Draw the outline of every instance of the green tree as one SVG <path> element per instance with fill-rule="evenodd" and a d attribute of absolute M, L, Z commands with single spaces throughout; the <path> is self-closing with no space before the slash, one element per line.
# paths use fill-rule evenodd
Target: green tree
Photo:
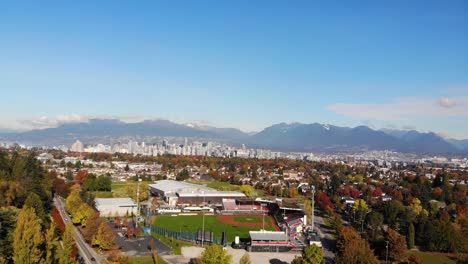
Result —
<path fill-rule="evenodd" d="M 13 248 L 13 256 L 14 262 L 19 264 L 40 263 L 43 259 L 43 254 L 44 238 L 42 234 L 41 228 L 40 221 L 35 213 L 35 209 L 28 207 L 23 207 L 19 214 L 14 235 Z"/>
<path fill-rule="evenodd" d="M 232 260 L 232 256 L 228 254 L 226 250 L 224 250 L 222 246 L 218 245 L 213 245 L 205 248 L 204 252 L 202 253 L 201 258 L 203 264 L 230 264 Z"/>
<path fill-rule="evenodd" d="M 188 171 L 187 169 L 183 169 L 176 177 L 176 180 L 179 181 L 183 181 L 189 179 L 190 176 Z"/>
<path fill-rule="evenodd" d="M 302 263 L 305 264 L 321 264 L 323 261 L 324 253 L 322 248 L 315 245 L 309 245 L 311 246 L 306 246 L 302 251 Z"/>
<path fill-rule="evenodd" d="M 43 202 L 42 202 L 40 196 L 33 192 L 31 192 L 27 197 L 25 201 L 24 206 L 27 207 L 34 208 L 35 212 L 37 216 L 41 221 L 44 225 L 47 220 L 46 212 L 45 211 Z"/>
<path fill-rule="evenodd" d="M 372 231 L 372 239 L 374 240 L 376 239 L 378 230 L 379 230 L 383 223 L 383 216 L 381 213 L 374 211 L 370 213 L 368 217 L 368 222 L 371 227 Z"/>
<path fill-rule="evenodd" d="M 245 253 L 241 258 L 239 264 L 250 264 L 252 263 L 250 257 L 251 256 L 247 253 Z"/>
<path fill-rule="evenodd" d="M 308 219 L 311 219 L 313 209 L 312 206 L 312 201 L 309 199 L 305 199 L 304 202 L 304 211 L 307 216 Z"/>
<path fill-rule="evenodd" d="M 415 230 L 414 225 L 415 224 L 411 223 L 408 230 L 408 245 L 409 249 L 410 249 L 414 248 L 415 242 Z"/>
<path fill-rule="evenodd" d="M 14 233 L 18 215 L 19 209 L 13 207 L 1 208 L 0 206 L 0 257 L 8 263 L 12 262 L 11 257 L 12 259 L 13 245 Z"/>

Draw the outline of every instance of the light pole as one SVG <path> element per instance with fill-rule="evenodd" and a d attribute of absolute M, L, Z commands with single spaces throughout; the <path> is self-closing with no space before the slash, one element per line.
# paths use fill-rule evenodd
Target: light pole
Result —
<path fill-rule="evenodd" d="M 311 200 L 312 207 L 311 218 L 312 224 L 311 222 L 312 231 L 314 231 L 314 201 L 315 203 L 314 199 L 315 191 L 315 186 L 312 186 L 312 202 Z"/>
<path fill-rule="evenodd" d="M 264 208 L 266 205 L 265 203 L 261 203 L 262 211 L 262 231 L 265 231 L 264 224 Z"/>
<path fill-rule="evenodd" d="M 205 192 L 203 190 L 202 193 L 203 197 L 202 212 L 202 248 L 204 244 L 204 234 L 205 236 L 204 229 L 204 214 L 203 205 L 205 202 L 205 194 L 204 196 Z"/>
<path fill-rule="evenodd" d="M 137 227 L 139 219 L 139 214 L 140 210 L 139 205 L 140 187 L 140 183 L 142 179 L 141 180 L 138 174 L 137 178 L 138 176 L 137 191 L 137 211 L 136 215 L 135 228 Z"/>

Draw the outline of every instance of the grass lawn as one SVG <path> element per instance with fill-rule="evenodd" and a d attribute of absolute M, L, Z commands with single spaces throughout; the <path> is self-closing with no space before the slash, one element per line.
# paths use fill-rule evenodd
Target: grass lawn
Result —
<path fill-rule="evenodd" d="M 155 233 L 152 233 L 153 236 L 157 238 L 163 243 L 172 249 L 172 253 L 175 255 L 181 255 L 181 247 L 186 246 L 193 246 L 193 244 L 186 242 L 169 238 L 166 237 Z"/>
<path fill-rule="evenodd" d="M 155 221 L 155 225 L 161 227 L 167 228 L 168 230 L 179 231 L 179 230 L 186 231 L 196 231 L 202 228 L 202 216 L 196 215 L 198 216 L 157 216 Z M 228 242 L 234 241 L 235 236 L 239 236 L 241 238 L 249 238 L 249 231 L 256 230 L 260 230 L 258 228 L 235 226 L 223 223 L 218 220 L 217 216 L 205 216 L 205 230 L 213 231 L 215 237 L 221 237 L 223 231 L 227 232 L 227 238 Z M 265 229 L 273 231 L 275 230 L 271 223 L 269 220 L 265 220 Z M 259 216 L 248 216 L 248 218 L 254 218 Z M 261 217 L 259 217 L 261 222 Z"/>
<path fill-rule="evenodd" d="M 93 194 L 95 194 L 95 198 L 112 198 L 114 197 L 112 192 L 102 191 L 98 191 Z"/>
<path fill-rule="evenodd" d="M 147 256 L 149 257 L 132 257 L 131 260 L 133 264 L 153 264 L 153 260 L 151 256 Z M 161 264 L 169 264 L 165 260 L 158 256 L 158 263 Z"/>
<path fill-rule="evenodd" d="M 112 198 L 110 197 L 117 198 L 123 198 L 128 197 L 127 188 L 127 186 L 137 186 L 138 182 L 133 181 L 130 181 L 126 182 L 112 182 L 111 189 L 113 190 L 110 192 L 96 192 L 96 197 L 99 198 Z M 141 183 L 151 184 L 154 182 L 142 182 Z M 140 188 L 142 191 L 141 186 L 143 185 L 140 185 Z M 102 197 L 98 197 L 98 195 L 100 196 Z"/>
<path fill-rule="evenodd" d="M 456 259 L 454 258 L 442 255 L 433 254 L 426 252 L 422 252 L 412 251 L 407 254 L 409 255 L 413 254 L 417 256 L 422 260 L 424 264 L 456 264 Z"/>
<path fill-rule="evenodd" d="M 243 223 L 262 223 L 262 216 L 253 215 L 251 216 L 236 216 L 234 217 L 235 221 Z M 269 217 L 265 217 L 265 222 L 268 226 L 271 225 L 270 219 Z"/>

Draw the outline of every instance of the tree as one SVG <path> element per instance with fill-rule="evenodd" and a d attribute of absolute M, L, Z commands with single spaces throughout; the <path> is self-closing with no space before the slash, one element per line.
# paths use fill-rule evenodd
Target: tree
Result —
<path fill-rule="evenodd" d="M 307 216 L 308 219 L 311 219 L 312 211 L 313 211 L 312 204 L 312 203 L 310 199 L 305 199 L 304 202 L 304 211 Z"/>
<path fill-rule="evenodd" d="M 45 211 L 43 201 L 42 203 L 40 196 L 33 192 L 31 192 L 27 197 L 25 201 L 24 206 L 27 207 L 34 208 L 35 212 L 37 216 L 41 221 L 41 223 L 45 224 L 47 220 L 46 213 Z"/>
<path fill-rule="evenodd" d="M 398 218 L 404 210 L 404 206 L 403 205 L 400 201 L 396 200 L 393 200 L 386 204 L 384 208 L 385 218 L 390 226 L 395 227 L 397 223 Z"/>
<path fill-rule="evenodd" d="M 73 264 L 78 263 L 73 259 L 73 255 L 76 250 L 76 246 L 75 244 L 73 232 L 74 232 L 75 228 L 71 223 L 68 223 L 62 238 L 62 246 L 58 252 L 59 260 L 59 264 Z"/>
<path fill-rule="evenodd" d="M 73 216 L 72 221 L 75 224 L 79 224 L 83 227 L 86 227 L 88 218 L 95 213 L 95 211 L 92 207 L 85 203 L 84 203 L 80 205 L 80 206 Z"/>
<path fill-rule="evenodd" d="M 246 195 L 248 197 L 252 197 L 254 193 L 254 188 L 250 185 L 243 185 L 240 187 L 240 191 Z"/>
<path fill-rule="evenodd" d="M 373 211 L 369 214 L 368 219 L 368 223 L 370 224 L 372 231 L 372 239 L 375 240 L 377 236 L 377 233 L 380 227 L 382 226 L 383 222 L 383 216 L 381 213 L 374 211 Z"/>
<path fill-rule="evenodd" d="M 73 216 L 83 202 L 80 196 L 80 192 L 79 187 L 74 187 L 74 188 L 66 199 L 65 202 L 65 206 L 67 211 Z"/>
<path fill-rule="evenodd" d="M 151 239 L 148 246 L 150 250 L 153 250 L 155 247 L 155 243 L 154 239 Z"/>
<path fill-rule="evenodd" d="M 408 230 L 408 245 L 409 249 L 410 249 L 414 248 L 415 242 L 415 230 L 414 225 L 415 224 L 411 223 Z"/>
<path fill-rule="evenodd" d="M 92 215 L 87 218 L 86 228 L 83 229 L 83 235 L 86 240 L 88 243 L 92 243 L 98 231 L 99 227 L 102 222 L 102 221 L 98 212 L 94 211 Z"/>
<path fill-rule="evenodd" d="M 230 264 L 232 260 L 232 256 L 228 254 L 226 250 L 224 250 L 222 246 L 218 245 L 213 245 L 206 247 L 204 251 L 201 256 L 202 263 L 205 264 Z"/>
<path fill-rule="evenodd" d="M 322 248 L 315 245 L 309 245 L 311 246 L 306 246 L 302 251 L 302 263 L 305 264 L 321 264 L 323 261 L 324 253 Z"/>
<path fill-rule="evenodd" d="M 17 217 L 19 210 L 14 207 L 0 208 L 0 259 L 6 260 L 6 263 L 12 263 L 12 259 L 13 245 L 15 226 L 17 221 Z"/>
<path fill-rule="evenodd" d="M 55 233 L 56 231 L 56 226 L 53 222 L 45 235 L 46 251 L 46 255 L 44 263 L 54 263 L 57 257 L 57 241 L 58 241 Z"/>
<path fill-rule="evenodd" d="M 407 249 L 406 241 L 404 237 L 400 235 L 395 231 L 394 230 L 389 228 L 387 232 L 387 238 L 389 243 L 388 248 L 388 255 L 391 260 L 398 261 L 404 261 L 406 257 L 405 253 Z"/>
<path fill-rule="evenodd" d="M 336 264 L 360 264 L 364 263 L 369 264 L 378 264 L 380 263 L 375 256 L 373 252 L 370 248 L 368 243 L 362 239 L 351 239 L 348 244 L 345 245 L 342 252 L 336 256 L 335 261 Z"/>
<path fill-rule="evenodd" d="M 98 231 L 95 238 L 93 242 L 94 245 L 98 245 L 100 249 L 107 250 L 111 249 L 114 243 L 115 237 L 114 233 L 113 232 L 106 222 L 101 222 L 100 227 L 99 225 Z"/>
<path fill-rule="evenodd" d="M 250 257 L 251 256 L 247 253 L 245 253 L 241 258 L 239 264 L 250 264 L 252 263 Z"/>
<path fill-rule="evenodd" d="M 176 180 L 179 181 L 183 181 L 189 179 L 190 177 L 189 173 L 187 169 L 183 169 L 176 177 Z"/>
<path fill-rule="evenodd" d="M 19 214 L 14 235 L 13 248 L 13 258 L 15 263 L 39 263 L 43 261 L 43 252 L 44 240 L 41 229 L 40 221 L 37 216 L 34 209 L 29 207 L 23 207 Z"/>

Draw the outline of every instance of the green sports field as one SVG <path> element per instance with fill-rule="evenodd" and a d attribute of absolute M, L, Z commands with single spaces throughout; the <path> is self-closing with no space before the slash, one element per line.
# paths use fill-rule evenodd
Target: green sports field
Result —
<path fill-rule="evenodd" d="M 249 231 L 257 231 L 261 229 L 258 227 L 238 226 L 221 222 L 218 218 L 218 216 L 211 216 L 205 216 L 205 230 L 213 231 L 215 237 L 221 237 L 224 230 L 227 234 L 227 238 L 229 242 L 234 241 L 235 235 L 245 239 L 249 238 Z M 157 216 L 154 223 L 156 226 L 165 228 L 174 231 L 196 231 L 202 228 L 202 216 L 198 215 L 193 216 Z M 252 215 L 254 216 L 235 216 L 235 220 L 238 222 L 249 223 L 262 223 L 262 216 Z M 268 230 L 274 231 L 275 229 L 271 222 L 270 218 L 265 217 L 265 229 Z M 243 221 L 242 217 L 247 219 Z"/>

